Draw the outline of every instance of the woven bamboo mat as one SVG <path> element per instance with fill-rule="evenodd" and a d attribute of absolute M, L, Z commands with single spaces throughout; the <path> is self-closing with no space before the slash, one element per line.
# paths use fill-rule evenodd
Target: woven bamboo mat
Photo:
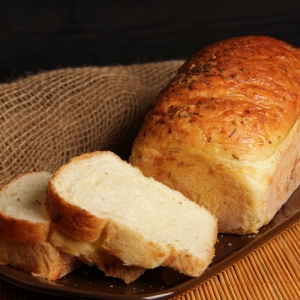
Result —
<path fill-rule="evenodd" d="M 172 299 L 175 300 L 215 300 L 224 299 L 228 300 L 233 299 L 267 299 L 300 300 L 300 220 L 249 254 L 215 276 L 191 290 Z M 30 299 L 39 300 L 44 300 L 53 299 L 53 296 L 29 291 L 0 280 L 0 300 Z M 61 300 L 66 298 L 54 297 Z"/>

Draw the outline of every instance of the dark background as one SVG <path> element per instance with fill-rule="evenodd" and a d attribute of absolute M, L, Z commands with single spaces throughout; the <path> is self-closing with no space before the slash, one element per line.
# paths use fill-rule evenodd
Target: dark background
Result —
<path fill-rule="evenodd" d="M 151 1 L 141 0 L 93 0 L 82 1 L 70 0 L 38 0 L 0 0 L 0 82 L 8 82 L 20 76 L 35 73 L 41 70 L 48 70 L 67 67 L 94 65 L 110 65 L 140 63 L 174 59 L 184 59 L 208 44 L 228 37 L 244 35 L 269 35 L 293 44 L 300 47 L 300 0 L 265 1 L 261 0 L 235 0 L 177 1 L 155 0 Z"/>

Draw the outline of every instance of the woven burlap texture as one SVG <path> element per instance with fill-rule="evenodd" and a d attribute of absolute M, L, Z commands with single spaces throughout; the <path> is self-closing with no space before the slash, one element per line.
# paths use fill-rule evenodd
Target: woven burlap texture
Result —
<path fill-rule="evenodd" d="M 8 83 L 0 84 L 1 143 L 0 186 L 4 185 L 17 175 L 26 171 L 45 170 L 53 173 L 60 166 L 68 161 L 72 157 L 87 152 L 97 150 L 110 150 L 118 154 L 124 159 L 128 159 L 133 141 L 141 125 L 145 115 L 160 91 L 173 77 L 183 61 L 178 60 L 125 66 L 68 68 L 39 73 Z"/>

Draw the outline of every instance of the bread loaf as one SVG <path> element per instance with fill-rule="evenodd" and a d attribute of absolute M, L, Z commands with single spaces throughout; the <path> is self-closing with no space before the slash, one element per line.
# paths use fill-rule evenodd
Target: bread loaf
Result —
<path fill-rule="evenodd" d="M 300 166 L 299 162 L 300 144 L 299 119 L 300 98 L 300 49 L 270 37 L 260 36 L 248 36 L 225 40 L 208 46 L 194 55 L 181 66 L 176 76 L 160 93 L 153 108 L 147 115 L 133 146 L 130 161 L 132 165 L 138 167 L 146 176 L 151 177 L 181 192 L 188 198 L 210 210 L 219 220 L 219 232 L 240 234 L 255 233 L 262 226 L 268 223 L 297 187 L 300 181 Z"/>
<path fill-rule="evenodd" d="M 133 266 L 150 269 L 159 266 L 167 266 L 191 276 L 199 276 L 209 265 L 214 255 L 214 247 L 217 237 L 217 221 L 206 209 L 192 202 L 181 194 L 150 178 L 143 176 L 141 172 L 109 151 L 87 153 L 74 158 L 68 163 L 59 168 L 49 183 L 46 200 L 46 208 L 55 226 L 65 233 L 82 242 L 84 247 L 89 243 L 91 247 L 100 245 L 110 254 L 117 257 L 127 266 Z M 80 247 L 77 242 L 75 247 Z"/>
<path fill-rule="evenodd" d="M 28 172 L 18 176 L 0 190 L 0 264 L 10 265 L 21 270 L 28 272 L 35 276 L 41 277 L 50 280 L 55 280 L 71 272 L 80 265 L 79 260 L 73 256 L 63 252 L 55 247 L 47 241 L 51 223 L 44 204 L 48 182 L 52 175 L 47 172 Z"/>

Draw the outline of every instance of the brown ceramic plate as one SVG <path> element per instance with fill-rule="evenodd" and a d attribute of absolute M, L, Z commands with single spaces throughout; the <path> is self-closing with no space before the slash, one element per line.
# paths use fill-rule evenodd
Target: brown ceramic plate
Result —
<path fill-rule="evenodd" d="M 103 273 L 97 269 L 85 266 L 61 279 L 54 282 L 36 278 L 26 273 L 7 266 L 0 266 L 0 277 L 5 280 L 26 289 L 49 294 L 77 299 L 168 299 L 186 291 L 198 285 L 205 280 L 218 273 L 273 237 L 300 219 L 300 188 L 298 188 L 269 224 L 261 229 L 258 234 L 254 235 L 241 236 L 220 234 L 219 241 L 216 246 L 216 254 L 214 260 L 206 271 L 199 278 L 191 278 L 170 269 L 161 267 L 153 270 L 149 270 L 134 282 L 128 285 L 119 280 L 109 277 L 105 277 Z"/>

